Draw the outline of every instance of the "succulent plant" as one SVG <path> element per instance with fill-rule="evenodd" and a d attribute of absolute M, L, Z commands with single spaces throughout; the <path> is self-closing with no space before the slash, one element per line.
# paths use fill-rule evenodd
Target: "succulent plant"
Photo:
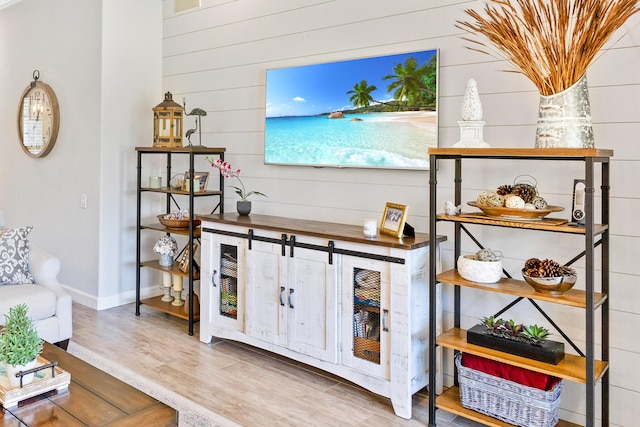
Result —
<path fill-rule="evenodd" d="M 525 326 L 521 334 L 524 337 L 533 341 L 540 343 L 544 341 L 549 336 L 549 332 L 546 328 L 535 325 Z"/>
<path fill-rule="evenodd" d="M 485 317 L 480 320 L 480 324 L 485 326 L 488 334 L 499 337 L 516 341 L 527 342 L 534 345 L 541 345 L 551 333 L 546 328 L 535 325 L 526 326 L 518 323 L 511 319 L 509 320 L 497 319 L 493 316 Z"/>
<path fill-rule="evenodd" d="M 504 321 L 501 319 L 495 319 L 494 315 L 489 317 L 485 317 L 481 319 L 481 324 L 482 324 L 489 329 L 493 330 L 498 329 L 501 327 Z"/>

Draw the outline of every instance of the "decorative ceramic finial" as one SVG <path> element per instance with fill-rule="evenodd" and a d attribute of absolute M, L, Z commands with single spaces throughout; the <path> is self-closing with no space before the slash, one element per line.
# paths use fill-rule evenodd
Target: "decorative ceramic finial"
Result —
<path fill-rule="evenodd" d="M 473 79 L 469 79 L 467 83 L 466 90 L 463 100 L 462 107 L 462 119 L 465 121 L 478 121 L 482 120 L 483 116 L 482 106 L 478 92 L 476 81 Z"/>
<path fill-rule="evenodd" d="M 463 120 L 457 122 L 460 128 L 460 140 L 452 146 L 455 148 L 487 148 L 491 146 L 483 140 L 483 130 L 485 123 L 482 119 L 483 115 L 482 108 L 475 79 L 469 79 L 467 83 L 465 94 L 463 99 L 461 111 Z"/>

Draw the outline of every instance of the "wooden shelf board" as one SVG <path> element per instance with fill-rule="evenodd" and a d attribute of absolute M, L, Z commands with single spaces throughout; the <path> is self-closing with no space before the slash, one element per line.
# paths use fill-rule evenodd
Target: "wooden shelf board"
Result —
<path fill-rule="evenodd" d="M 581 290 L 571 289 L 560 296 L 553 296 L 535 292 L 535 290 L 523 280 L 504 278 L 500 279 L 497 283 L 482 283 L 470 281 L 463 278 L 459 275 L 456 269 L 452 269 L 439 274 L 436 277 L 437 281 L 454 285 L 462 286 L 511 295 L 559 304 L 582 308 L 586 308 L 586 292 Z M 607 298 L 606 294 L 594 292 L 594 308 L 601 306 Z"/>
<path fill-rule="evenodd" d="M 558 377 L 585 384 L 586 382 L 586 358 L 570 354 L 565 354 L 565 358 L 556 365 L 545 363 L 476 345 L 468 343 L 466 337 L 467 331 L 459 328 L 453 328 L 436 337 L 436 343 L 441 346 L 480 356 L 485 358 L 502 362 L 534 371 Z M 599 380 L 608 368 L 608 363 L 604 361 L 595 360 L 595 382 Z"/>
<path fill-rule="evenodd" d="M 184 306 L 173 306 L 170 302 L 166 302 L 161 300 L 161 295 L 156 297 L 149 298 L 147 299 L 141 300 L 141 303 L 150 307 L 166 313 L 173 316 L 186 320 L 190 319 L 189 318 L 188 314 L 184 312 Z M 194 321 L 199 321 L 198 309 L 196 309 L 196 313 L 194 316 Z M 188 301 L 185 301 L 185 304 L 188 304 Z"/>
<path fill-rule="evenodd" d="M 150 261 L 142 261 L 140 264 L 141 266 L 148 267 L 165 272 L 167 272 L 184 277 L 189 277 L 189 272 L 186 273 L 181 270 L 180 269 L 177 262 L 175 262 L 170 266 L 161 266 L 158 260 L 154 260 Z M 194 280 L 199 280 L 200 277 L 199 272 L 195 271 L 194 270 L 193 277 Z"/>
<path fill-rule="evenodd" d="M 439 408 L 463 417 L 483 424 L 490 427 L 513 427 L 513 425 L 484 414 L 463 407 L 460 400 L 458 387 L 452 387 L 436 398 L 436 406 Z M 579 427 L 579 425 L 562 420 L 561 419 L 555 427 Z"/>
<path fill-rule="evenodd" d="M 457 149 L 455 148 L 434 148 L 428 148 L 429 155 L 458 157 L 475 158 L 509 158 L 542 159 L 573 160 L 583 160 L 587 158 L 605 158 L 613 156 L 613 150 L 609 149 L 596 149 L 556 148 L 466 148 Z"/>
<path fill-rule="evenodd" d="M 190 195 L 190 191 L 176 190 L 169 187 L 154 188 L 146 187 L 141 187 L 140 190 L 143 191 L 162 193 L 166 193 L 184 195 Z M 203 191 L 194 192 L 194 197 L 208 196 L 217 195 L 221 195 L 222 193 L 221 191 L 213 190 L 205 190 Z"/>
<path fill-rule="evenodd" d="M 183 153 L 206 154 L 220 154 L 225 152 L 227 148 L 216 147 L 194 146 L 170 147 L 144 147 L 135 147 L 135 150 L 146 153 Z"/>
<path fill-rule="evenodd" d="M 415 237 L 406 237 L 398 238 L 394 236 L 378 233 L 377 238 L 364 238 L 362 227 L 350 224 L 342 224 L 319 221 L 290 218 L 257 214 L 242 216 L 235 213 L 225 213 L 223 214 L 195 215 L 197 219 L 207 222 L 226 224 L 252 229 L 257 233 L 261 230 L 275 231 L 279 234 L 300 235 L 330 240 L 337 240 L 375 246 L 389 247 L 405 250 L 413 250 L 430 245 L 430 235 L 425 233 L 415 233 Z M 437 235 L 437 242 L 445 242 L 447 237 L 443 235 Z M 210 227 L 215 229 L 215 225 L 208 224 L 204 227 Z"/>
<path fill-rule="evenodd" d="M 493 226 L 528 229 L 542 231 L 549 231 L 585 235 L 585 226 L 569 225 L 569 221 L 559 218 L 545 218 L 535 221 L 508 219 L 500 219 L 489 217 L 481 213 L 463 213 L 459 215 L 447 215 L 441 214 L 437 215 L 437 219 L 441 221 L 446 221 L 473 224 L 480 224 Z M 594 235 L 598 235 L 603 233 L 608 229 L 608 225 L 598 224 L 594 224 Z"/>
<path fill-rule="evenodd" d="M 159 223 L 153 223 L 151 224 L 145 224 L 141 225 L 141 228 L 150 229 L 167 233 L 182 235 L 189 236 L 189 227 L 183 228 L 173 228 L 167 227 Z M 198 225 L 194 230 L 194 237 L 198 239 L 201 235 L 201 229 Z"/>

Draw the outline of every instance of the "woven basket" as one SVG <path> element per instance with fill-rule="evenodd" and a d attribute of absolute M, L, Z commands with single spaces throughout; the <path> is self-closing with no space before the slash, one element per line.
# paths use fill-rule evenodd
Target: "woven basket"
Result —
<path fill-rule="evenodd" d="M 546 391 L 526 386 L 462 366 L 461 361 L 461 354 L 457 354 L 455 362 L 458 372 L 459 389 L 462 406 L 493 417 L 514 425 L 525 427 L 554 427 L 558 422 L 558 410 L 562 388 L 562 381 L 558 382 L 551 390 Z"/>

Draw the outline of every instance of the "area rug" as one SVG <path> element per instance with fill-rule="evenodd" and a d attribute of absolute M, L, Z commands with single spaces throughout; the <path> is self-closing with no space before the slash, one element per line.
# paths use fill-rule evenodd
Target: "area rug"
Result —
<path fill-rule="evenodd" d="M 67 351 L 80 359 L 113 376 L 175 409 L 179 412 L 179 426 L 183 427 L 234 427 L 240 425 L 212 411 L 171 390 L 164 386 L 148 379 L 139 374 L 125 367 L 71 341 Z"/>

